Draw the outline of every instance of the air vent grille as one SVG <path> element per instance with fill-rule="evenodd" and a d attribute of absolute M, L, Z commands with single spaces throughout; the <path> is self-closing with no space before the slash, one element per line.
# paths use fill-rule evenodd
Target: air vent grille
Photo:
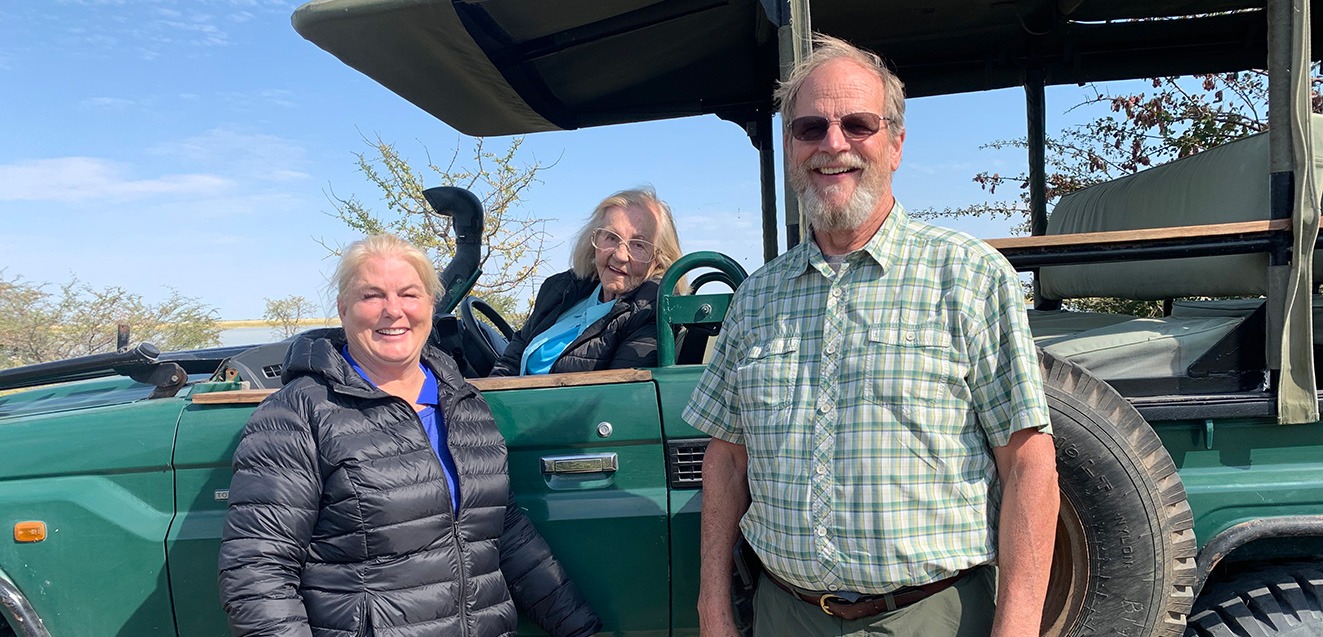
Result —
<path fill-rule="evenodd" d="M 262 367 L 261 370 L 266 378 L 280 378 L 282 371 L 282 364 L 274 364 Z"/>
<path fill-rule="evenodd" d="M 705 452 L 709 439 L 705 438 L 685 439 L 668 441 L 668 469 L 671 488 L 676 489 L 696 489 L 702 487 L 702 465 Z"/>

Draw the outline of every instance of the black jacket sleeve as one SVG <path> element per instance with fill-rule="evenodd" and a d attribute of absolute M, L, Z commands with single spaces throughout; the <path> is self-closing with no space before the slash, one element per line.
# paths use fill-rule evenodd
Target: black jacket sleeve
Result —
<path fill-rule="evenodd" d="M 559 273 L 548 278 L 539 289 L 532 310 L 523 326 L 513 335 L 504 351 L 495 363 L 489 376 L 520 376 L 520 365 L 523 354 L 529 342 L 540 333 L 554 325 L 566 307 L 586 297 L 596 285 L 595 279 L 579 279 L 572 270 Z"/>
<path fill-rule="evenodd" d="M 506 507 L 505 527 L 501 538 L 500 549 L 501 570 L 517 606 L 540 627 L 553 637 L 584 637 L 600 632 L 603 624 L 581 595 L 562 567 L 552 554 L 550 548 L 511 496 Z"/>
<path fill-rule="evenodd" d="M 311 430 L 304 418 L 285 399 L 289 396 L 277 396 L 258 408 L 246 425 L 233 459 L 234 474 L 218 562 L 221 602 L 229 618 L 230 634 L 237 636 L 311 636 L 306 610 L 298 591 L 302 567 L 317 515 L 322 487 Z"/>
<path fill-rule="evenodd" d="M 657 345 L 657 317 L 655 309 L 655 302 L 643 302 L 637 310 L 631 313 L 621 330 L 619 343 L 608 366 L 609 369 L 648 368 L 656 367 L 658 362 Z"/>

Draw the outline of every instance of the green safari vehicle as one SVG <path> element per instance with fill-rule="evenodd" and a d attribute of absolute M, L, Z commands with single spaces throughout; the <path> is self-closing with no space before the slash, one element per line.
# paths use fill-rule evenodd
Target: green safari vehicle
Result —
<path fill-rule="evenodd" d="M 801 240 L 798 215 L 777 204 L 772 86 L 803 45 L 807 25 L 883 52 L 916 97 L 1022 86 L 1027 100 L 1033 236 L 991 241 L 1036 283 L 1030 321 L 1041 350 L 1058 451 L 1061 508 L 1043 634 L 1052 636 L 1323 635 L 1323 436 L 1313 320 L 1323 268 L 1316 268 L 1323 122 L 1309 114 L 1310 6 L 1303 0 L 927 0 L 905 3 L 860 3 L 841 0 L 580 0 L 532 3 L 515 0 L 313 0 L 294 13 L 299 34 L 462 132 L 475 135 L 523 134 L 712 113 L 743 127 L 760 154 L 765 257 Z M 216 583 L 216 555 L 227 504 L 231 455 L 253 406 L 277 387 L 285 344 L 170 353 L 127 341 L 114 353 L 0 371 L 0 526 L 13 536 L 0 541 L 0 637 L 226 634 Z M 688 270 L 698 292 L 659 300 L 659 368 L 472 381 L 484 391 L 509 446 L 512 489 L 614 636 L 695 635 L 702 458 L 707 440 L 678 417 L 703 370 L 704 350 L 718 330 L 731 296 L 704 284 L 740 285 L 741 266 L 717 253 L 696 253 L 676 263 L 662 289 Z M 1049 85 L 1267 67 L 1273 83 L 1269 132 L 1069 195 L 1048 212 L 1043 186 L 1044 87 Z M 465 297 L 479 274 L 463 241 L 460 254 L 442 276 L 447 286 L 435 332 L 439 343 L 477 367 L 502 346 L 502 335 L 474 317 L 490 309 Z M 1092 295 L 1170 301 L 1167 316 L 1155 319 L 1062 310 L 1062 302 Z M 433 206 L 464 227 L 476 214 L 463 192 L 433 190 Z"/>

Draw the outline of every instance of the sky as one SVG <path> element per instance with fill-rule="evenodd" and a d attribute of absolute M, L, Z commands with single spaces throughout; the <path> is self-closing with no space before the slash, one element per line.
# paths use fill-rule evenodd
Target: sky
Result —
<path fill-rule="evenodd" d="M 296 2 L 268 0 L 0 0 L 0 277 L 59 286 L 75 278 L 97 289 L 115 285 L 155 303 L 176 291 L 214 308 L 222 320 L 261 319 L 266 300 L 301 295 L 333 316 L 325 285 L 334 264 L 325 245 L 343 245 L 358 237 L 331 213 L 330 191 L 378 206 L 381 194 L 356 171 L 354 153 L 370 151 L 365 140 L 381 137 L 418 165 L 470 143 L 454 130 L 301 38 L 289 24 Z M 572 238 L 599 200 L 620 189 L 649 184 L 672 206 L 684 251 L 719 250 L 737 258 L 749 271 L 761 264 L 758 155 L 738 126 L 706 116 L 528 136 L 518 161 L 550 165 L 527 194 L 519 212 L 548 220 L 549 260 L 542 277 L 566 269 Z M 1008 89 L 989 93 L 909 100 L 903 164 L 893 183 L 898 198 L 907 209 L 955 207 L 987 199 L 971 178 L 981 170 L 1018 174 L 1025 162 L 1023 152 L 980 149 L 990 141 L 1024 136 L 1023 91 Z M 1048 89 L 1049 131 L 1061 125 L 1058 115 L 1079 101 L 1079 88 Z M 987 239 L 1009 234 L 1008 223 L 962 222 L 949 225 Z M 510 138 L 492 138 L 487 143 L 503 149 Z"/>

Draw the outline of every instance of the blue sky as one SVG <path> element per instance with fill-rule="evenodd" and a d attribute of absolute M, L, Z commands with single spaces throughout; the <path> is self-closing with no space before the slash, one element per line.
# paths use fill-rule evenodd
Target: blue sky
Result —
<path fill-rule="evenodd" d="M 323 304 L 326 278 L 333 266 L 322 243 L 342 244 L 356 237 L 330 215 L 329 188 L 371 204 L 380 196 L 355 170 L 353 153 L 368 150 L 363 138 L 379 136 L 420 164 L 426 153 L 445 158 L 462 140 L 458 133 L 296 35 L 288 18 L 298 3 L 278 0 L 45 0 L 0 3 L 0 267 L 6 277 L 58 284 L 75 277 L 95 287 L 118 286 L 157 301 L 174 289 L 216 308 L 223 320 L 261 318 L 265 299 L 299 294 Z M 736 256 L 751 270 L 761 264 L 757 155 L 739 127 L 708 117 L 534 135 L 524 143 L 525 160 L 553 164 L 525 199 L 523 211 L 547 219 L 553 247 L 543 277 L 567 267 L 566 246 L 595 203 L 615 190 L 649 183 L 673 206 L 684 250 L 714 249 Z M 910 100 L 904 161 L 894 187 L 908 209 L 964 205 L 984 198 L 970 177 L 982 169 L 1019 172 L 1023 153 L 979 150 L 982 143 L 1024 135 L 1022 91 L 1012 89 L 983 94 Z M 1049 118 L 1078 101 L 1078 88 L 1049 90 Z M 1004 236 L 1005 223 L 957 224 L 978 237 Z"/>

